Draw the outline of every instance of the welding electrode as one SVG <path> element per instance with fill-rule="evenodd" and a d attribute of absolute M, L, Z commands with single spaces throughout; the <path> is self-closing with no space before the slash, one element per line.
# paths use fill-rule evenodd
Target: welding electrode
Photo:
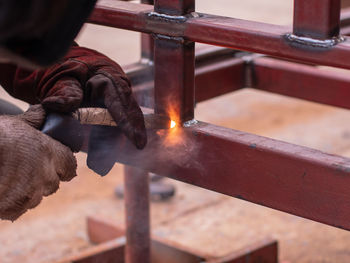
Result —
<path fill-rule="evenodd" d="M 118 126 L 110 114 L 107 109 L 101 108 L 81 108 L 72 113 L 72 117 L 80 122 L 80 124 L 110 126 Z M 166 129 L 170 128 L 171 124 L 171 119 L 167 116 L 158 114 L 150 113 L 144 113 L 144 117 L 146 129 Z"/>
<path fill-rule="evenodd" d="M 70 114 L 49 113 L 42 128 L 42 132 L 70 147 L 74 152 L 80 151 L 85 137 L 84 129 L 82 129 L 82 124 L 105 126 L 118 126 L 113 119 L 107 110 L 102 108 L 82 108 Z M 143 108 L 146 129 L 169 129 L 171 125 L 171 121 L 169 117 L 162 115 L 151 113 L 153 111 Z"/>

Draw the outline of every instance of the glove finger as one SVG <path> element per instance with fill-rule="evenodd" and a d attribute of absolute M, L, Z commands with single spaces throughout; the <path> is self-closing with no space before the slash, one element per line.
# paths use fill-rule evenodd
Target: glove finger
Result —
<path fill-rule="evenodd" d="M 59 188 L 60 178 L 57 174 L 55 170 L 51 169 L 49 170 L 51 171 L 45 171 L 44 178 L 42 178 L 42 182 L 40 183 L 44 186 L 43 187 L 42 195 L 47 196 L 52 194 L 56 192 Z M 45 167 L 44 169 L 46 170 Z"/>
<path fill-rule="evenodd" d="M 35 192 L 31 199 L 28 202 L 26 206 L 26 210 L 29 209 L 31 209 L 39 205 L 43 198 L 43 195 L 41 191 L 36 191 L 38 192 Z"/>
<path fill-rule="evenodd" d="M 71 150 L 66 146 L 57 141 L 54 140 L 48 137 L 51 141 L 51 149 L 55 152 L 54 157 L 55 171 L 57 175 L 61 181 L 69 181 L 76 176 L 77 161 Z"/>
<path fill-rule="evenodd" d="M 111 79 L 106 89 L 105 94 L 105 104 L 112 116 L 115 120 L 119 120 L 118 124 L 120 128 L 123 132 L 135 146 L 139 149 L 143 149 L 147 142 L 147 134 L 146 132 L 143 114 L 141 110 L 136 101 L 132 95 L 128 82 L 124 81 L 120 81 L 113 85 Z M 131 92 L 124 92 L 128 90 Z"/>
<path fill-rule="evenodd" d="M 9 193 L 8 198 L 7 198 L 0 203 L 0 211 L 1 219 L 9 220 L 14 221 L 28 210 L 28 205 L 30 202 L 34 194 L 34 189 L 30 186 L 29 188 L 25 189 L 20 189 L 23 191 L 18 191 L 18 189 L 15 189 Z"/>
<path fill-rule="evenodd" d="M 58 80 L 53 87 L 51 87 L 47 93 L 41 96 L 41 97 L 45 98 L 40 102 L 45 108 L 53 111 L 65 113 L 71 112 L 77 109 L 81 105 L 83 98 L 83 92 L 81 88 L 80 82 L 76 79 L 71 77 L 66 77 Z"/>
<path fill-rule="evenodd" d="M 132 96 L 130 99 L 130 105 L 131 106 L 126 109 L 126 119 L 121 121 L 119 124 L 119 127 L 123 132 L 134 144 L 138 149 L 142 149 L 146 146 L 147 142 L 147 135 L 144 121 L 144 117 L 143 114 L 136 101 Z"/>
<path fill-rule="evenodd" d="M 118 148 L 117 140 L 116 139 L 120 134 L 120 130 L 115 127 L 97 126 L 93 126 L 91 130 L 89 141 L 88 149 L 87 166 L 92 170 L 98 174 L 102 176 L 106 175 L 113 167 L 116 162 L 116 160 L 114 152 L 116 152 Z"/>
<path fill-rule="evenodd" d="M 34 105 L 30 106 L 28 110 L 22 114 L 18 115 L 17 117 L 21 120 L 25 122 L 31 126 L 37 129 L 40 129 L 44 122 L 46 117 L 46 113 L 42 105 L 38 104 L 36 105 Z"/>

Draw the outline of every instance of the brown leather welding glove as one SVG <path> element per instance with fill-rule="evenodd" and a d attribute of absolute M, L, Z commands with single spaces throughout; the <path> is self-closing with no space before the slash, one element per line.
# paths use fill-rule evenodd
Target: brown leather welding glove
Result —
<path fill-rule="evenodd" d="M 143 115 L 137 103 L 132 94 L 129 80 L 119 65 L 104 55 L 94 50 L 74 45 L 66 56 L 56 64 L 44 70 L 29 71 L 9 65 L 0 65 L 0 82 L 7 91 L 15 97 L 26 101 L 32 104 L 40 102 L 46 109 L 58 112 L 69 112 L 81 107 L 106 107 L 111 114 L 121 130 L 133 143 L 136 147 L 140 149 L 144 148 L 147 142 L 147 137 L 144 122 Z M 93 170 L 100 174 L 106 174 L 113 166 L 115 161 L 108 157 L 109 162 L 100 162 L 110 155 L 102 146 L 107 144 L 118 134 L 108 131 L 109 138 L 99 136 L 100 128 L 96 127 L 92 131 L 93 135 L 90 140 L 87 165 Z"/>
<path fill-rule="evenodd" d="M 45 74 L 38 83 L 39 92 L 38 94 L 44 107 L 56 111 L 69 112 L 81 106 L 98 107 L 106 107 L 109 111 L 125 135 L 134 143 L 137 148 L 141 149 L 145 146 L 147 139 L 143 116 L 142 112 L 132 94 L 131 86 L 127 77 L 119 65 L 104 55 L 96 51 L 78 46 L 73 46 L 63 61 L 46 70 Z"/>
<path fill-rule="evenodd" d="M 109 111 L 125 135 L 134 143 L 137 148 L 141 149 L 146 145 L 147 139 L 143 115 L 137 103 L 132 94 L 129 80 L 119 65 L 104 55 L 94 50 L 73 45 L 68 53 L 62 60 L 48 68 L 43 70 L 30 71 L 7 64 L 0 64 L 0 83 L 10 94 L 31 104 L 41 103 L 47 109 L 59 112 L 69 112 L 81 107 L 106 107 Z"/>
<path fill-rule="evenodd" d="M 23 114 L 15 116 L 0 116 L 0 160 L 1 164 L 0 169 L 0 219 L 15 220 L 29 209 L 33 208 L 38 205 L 44 196 L 47 196 L 57 191 L 60 181 L 70 181 L 76 174 L 76 160 L 69 148 L 54 140 L 38 130 L 42 124 L 45 118 L 45 111 L 41 105 L 35 105 Z"/>

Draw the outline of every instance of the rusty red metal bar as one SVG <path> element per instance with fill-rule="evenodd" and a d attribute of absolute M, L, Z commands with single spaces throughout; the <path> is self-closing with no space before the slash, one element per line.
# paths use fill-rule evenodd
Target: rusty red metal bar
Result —
<path fill-rule="evenodd" d="M 340 24 L 340 15 L 341 5 L 340 0 L 294 0 L 294 8 L 293 33 L 298 36 L 314 38 L 319 39 L 327 39 L 339 36 Z"/>
<path fill-rule="evenodd" d="M 150 61 L 153 61 L 154 57 L 154 42 L 153 38 L 150 35 L 143 33 L 141 35 L 141 59 L 146 59 Z M 148 4 L 153 5 L 153 0 L 141 0 L 141 3 L 144 4 Z"/>
<path fill-rule="evenodd" d="M 210 63 L 198 66 L 195 70 L 195 81 L 196 85 L 195 90 L 195 101 L 196 103 L 204 101 L 245 87 L 245 82 L 246 66 L 244 60 L 240 58 L 232 58 L 218 61 L 214 64 L 210 64 Z M 142 77 L 144 72 L 135 77 L 138 73 L 134 72 L 131 75 L 136 82 L 133 88 L 134 95 L 140 105 L 150 108 L 154 108 L 154 81 L 152 80 L 138 83 L 137 80 L 141 75 Z"/>
<path fill-rule="evenodd" d="M 138 168 L 126 166 L 124 173 L 124 191 L 125 207 L 126 229 L 125 263 L 136 263 L 140 262 L 149 263 L 151 262 L 150 237 L 149 191 L 149 180 L 148 173 Z"/>
<path fill-rule="evenodd" d="M 350 215 L 350 159 L 325 153 L 315 150 L 263 137 L 204 123 L 199 123 L 190 127 L 156 133 L 150 136 L 148 146 L 142 151 L 136 150 L 132 144 L 121 138 L 120 149 L 115 153 L 118 161 L 125 164 L 134 165 L 146 170 L 201 187 L 296 215 L 344 229 L 350 229 L 350 223 L 348 219 Z"/>
<path fill-rule="evenodd" d="M 278 245 L 276 240 L 270 238 L 266 238 L 255 243 L 245 248 L 228 254 L 222 257 L 218 257 L 210 254 L 204 253 L 171 241 L 153 235 L 151 242 L 152 246 L 152 263 L 197 263 L 201 262 L 214 263 L 255 263 L 259 262 L 268 263 L 277 263 L 278 255 Z M 93 248 L 80 252 L 76 255 L 68 257 L 64 262 L 88 263 L 93 262 L 113 263 L 124 262 L 123 258 L 125 242 L 123 244 L 123 236 L 124 228 L 109 221 L 94 217 L 89 217 L 87 221 L 87 225 L 89 233 L 89 237 L 91 241 L 98 244 Z"/>
<path fill-rule="evenodd" d="M 321 69 L 316 67 L 283 61 L 265 57 L 254 59 L 251 63 L 252 71 L 252 76 L 251 87 L 288 96 L 325 104 L 345 108 L 350 109 L 350 75 L 343 72 L 339 72 Z"/>
<path fill-rule="evenodd" d="M 147 33 L 151 33 L 165 35 L 171 37 L 182 37 L 186 40 L 222 46 L 245 51 L 260 53 L 282 58 L 286 58 L 311 63 L 346 68 L 350 68 L 350 60 L 345 59 L 348 55 L 350 50 L 350 46 L 347 40 L 334 46 L 323 45 L 323 43 L 314 42 L 309 45 L 301 44 L 294 40 L 290 40 L 288 36 L 292 33 L 292 28 L 288 27 L 219 16 L 203 14 L 192 15 L 174 20 L 152 14 L 153 11 L 152 6 L 115 1 L 104 0 L 99 2 L 98 6 L 91 17 L 89 22 L 103 25 Z"/>
<path fill-rule="evenodd" d="M 166 35 L 158 34 L 155 37 L 155 55 L 154 59 L 155 65 L 155 73 L 154 77 L 155 87 L 155 112 L 170 115 L 172 119 L 179 123 L 185 122 L 194 118 L 194 73 L 195 63 L 194 42 L 187 42 L 181 37 L 170 37 Z M 179 1 L 163 0 L 155 0 L 155 11 L 162 12 L 167 15 L 171 15 L 176 14 L 181 15 L 194 11 L 194 0 L 183 0 Z"/>
<path fill-rule="evenodd" d="M 251 245 L 245 248 L 240 251 L 236 251 L 224 257 L 218 259 L 210 260 L 206 261 L 206 263 L 278 263 L 278 242 L 273 240 L 269 238 Z"/>
<path fill-rule="evenodd" d="M 163 14 L 178 16 L 189 14 L 189 13 L 194 12 L 195 8 L 195 4 L 193 0 L 179 0 L 175 1 L 167 0 L 155 0 L 154 9 L 154 11 Z"/>

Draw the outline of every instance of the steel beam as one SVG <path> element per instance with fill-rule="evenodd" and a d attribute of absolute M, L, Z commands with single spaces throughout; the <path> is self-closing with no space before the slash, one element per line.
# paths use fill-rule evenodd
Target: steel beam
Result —
<path fill-rule="evenodd" d="M 179 124 L 194 118 L 194 89 L 195 91 L 194 80 L 195 56 L 194 43 L 185 41 L 183 38 L 175 38 L 160 34 L 155 35 L 155 76 L 154 80 L 155 84 L 155 112 L 168 115 Z M 194 10 L 194 0 L 183 0 L 179 1 L 165 0 L 155 0 L 155 12 L 162 12 L 166 15 L 170 15 L 177 14 L 182 15 Z"/>
<path fill-rule="evenodd" d="M 153 39 L 150 35 L 143 33 L 141 35 L 141 58 L 144 59 L 148 60 L 147 62 L 153 61 L 154 57 L 154 43 Z M 144 4 L 148 4 L 153 5 L 154 0 L 141 0 L 141 3 Z"/>
<path fill-rule="evenodd" d="M 151 263 L 150 234 L 150 222 L 149 199 L 149 181 L 148 172 L 146 172 L 137 168 L 126 166 L 124 173 L 124 188 L 126 231 L 125 261 L 127 263 L 137 263 L 142 262 L 147 263 Z"/>
<path fill-rule="evenodd" d="M 320 39 L 327 39 L 339 36 L 340 24 L 340 15 L 341 5 L 340 0 L 294 0 L 294 12 L 293 29 L 293 33 L 298 36 L 305 37 Z"/>
<path fill-rule="evenodd" d="M 242 132 L 200 122 L 190 127 L 159 131 L 155 134 L 149 133 L 149 143 L 143 151 L 138 150 L 124 138 L 118 138 L 120 147 L 115 153 L 117 161 L 125 164 L 134 165 L 146 170 L 201 187 L 306 218 L 337 227 L 350 230 L 350 166 L 350 159 L 325 153 L 312 149 Z"/>
<path fill-rule="evenodd" d="M 329 105 L 344 108 L 350 109 L 350 75 L 343 72 L 330 71 L 311 66 L 288 62 L 264 57 L 266 58 L 256 58 L 251 63 L 252 70 L 251 79 L 251 87 L 262 90 L 288 96 Z"/>
<path fill-rule="evenodd" d="M 350 48 L 349 41 L 345 41 L 334 46 L 323 46 L 323 44 L 315 43 L 308 45 L 289 40 L 288 36 L 292 32 L 292 28 L 288 27 L 244 20 L 219 16 L 203 14 L 192 15 L 183 20 L 177 20 L 151 15 L 153 10 L 151 6 L 118 1 L 102 0 L 91 16 L 90 21 L 92 23 L 147 33 L 159 34 L 171 37 L 182 37 L 186 40 L 204 43 L 263 54 L 311 63 L 346 68 L 350 68 L 350 60 L 345 58 L 349 56 Z"/>
<path fill-rule="evenodd" d="M 154 11 L 158 13 L 170 15 L 175 16 L 181 16 L 189 14 L 195 10 L 195 1 L 193 0 L 175 0 L 177 1 L 169 0 L 155 0 Z"/>

